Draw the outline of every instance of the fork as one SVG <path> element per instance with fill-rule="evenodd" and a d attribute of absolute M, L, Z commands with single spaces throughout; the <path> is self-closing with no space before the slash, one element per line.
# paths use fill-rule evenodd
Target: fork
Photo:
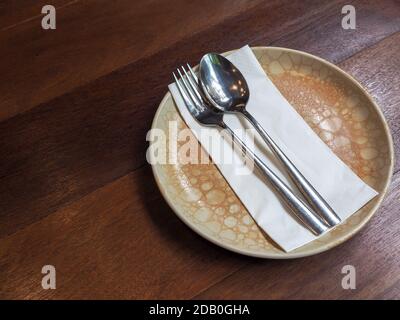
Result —
<path fill-rule="evenodd" d="M 264 175 L 288 206 L 297 219 L 315 235 L 320 235 L 329 229 L 325 222 L 308 207 L 302 200 L 298 198 L 282 180 L 250 149 L 246 145 L 223 120 L 223 113 L 212 109 L 206 99 L 199 86 L 197 77 L 188 63 L 188 71 L 182 66 L 176 70 L 179 76 L 179 80 L 173 71 L 174 79 L 181 96 L 190 114 L 201 124 L 205 126 L 219 127 L 227 131 L 231 136 L 234 142 L 236 142 Z"/>

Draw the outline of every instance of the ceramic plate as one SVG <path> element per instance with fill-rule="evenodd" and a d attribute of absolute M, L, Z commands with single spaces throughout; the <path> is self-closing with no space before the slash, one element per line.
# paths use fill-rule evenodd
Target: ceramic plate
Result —
<path fill-rule="evenodd" d="M 361 229 L 373 215 L 382 201 L 389 185 L 393 167 L 393 146 L 389 130 L 381 111 L 368 94 L 353 78 L 329 62 L 303 52 L 283 48 L 265 47 L 251 48 L 265 71 L 280 91 L 324 142 L 359 176 L 380 194 L 339 226 L 318 239 L 287 254 L 278 246 L 259 228 L 214 164 L 153 165 L 154 176 L 163 196 L 180 219 L 201 236 L 220 246 L 241 254 L 266 258 L 293 258 L 311 255 L 327 250 L 347 240 Z M 170 93 L 167 92 L 158 109 L 151 127 L 168 131 L 168 123 L 172 120 L 178 121 L 178 131 L 187 127 L 179 114 Z M 186 142 L 178 142 L 178 146 Z"/>

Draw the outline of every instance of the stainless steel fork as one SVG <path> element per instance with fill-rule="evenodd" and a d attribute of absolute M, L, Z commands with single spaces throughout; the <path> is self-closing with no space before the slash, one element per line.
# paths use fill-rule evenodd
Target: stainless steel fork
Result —
<path fill-rule="evenodd" d="M 183 67 L 177 69 L 179 80 L 174 73 L 172 73 L 179 91 L 184 101 L 186 106 L 193 117 L 202 125 L 209 126 L 219 127 L 226 130 L 232 137 L 233 141 L 239 144 L 246 154 L 255 164 L 264 175 L 286 203 L 296 217 L 312 232 L 317 235 L 321 234 L 329 228 L 324 221 L 307 206 L 302 200 L 298 198 L 282 180 L 251 150 L 245 144 L 224 122 L 222 113 L 214 110 L 210 107 L 198 84 L 198 80 L 192 68 L 187 63 L 188 71 Z"/>

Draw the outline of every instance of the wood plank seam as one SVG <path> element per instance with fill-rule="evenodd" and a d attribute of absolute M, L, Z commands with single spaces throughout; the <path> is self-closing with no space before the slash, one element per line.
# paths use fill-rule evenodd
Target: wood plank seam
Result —
<path fill-rule="evenodd" d="M 210 288 L 219 283 L 225 279 L 230 277 L 238 271 L 242 270 L 245 266 L 244 266 L 237 270 L 233 269 L 229 270 L 233 272 L 228 272 L 221 278 L 222 279 L 217 281 L 213 284 L 208 286 L 207 288 Z M 345 59 L 341 60 L 342 61 L 349 59 L 355 55 L 377 44 L 385 39 L 389 37 L 388 35 L 387 37 L 378 41 L 372 45 L 365 48 L 350 56 Z M 98 186 L 98 187 L 92 190 L 88 190 L 85 194 L 90 194 L 100 188 L 104 187 L 104 186 L 109 183 L 105 183 L 101 186 Z M 137 170 L 137 168 L 141 168 L 147 165 L 146 162 L 145 162 L 135 169 L 128 171 L 128 174 Z M 66 202 L 59 207 L 55 209 L 55 211 L 49 213 L 48 217 L 49 216 L 64 206 L 68 204 Z M 69 204 L 76 202 L 74 201 L 79 201 L 80 197 L 79 196 L 77 200 L 72 200 Z M 199 293 L 192 297 L 194 298 L 202 292 L 206 291 L 206 288 Z M 400 131 L 395 129 L 394 134 L 396 134 Z M 17 231 L 22 231 L 26 228 L 21 228 L 21 229 Z M 396 170 L 395 174 L 400 171 L 400 169 L 399 169 L 397 170 Z M 115 178 L 110 181 L 114 181 L 119 178 Z M 38 220 L 34 222 L 32 223 L 35 223 L 40 221 L 42 220 Z M 41 218 L 44 219 L 45 217 Z M 398 177 L 397 174 L 396 177 Z"/>
<path fill-rule="evenodd" d="M 125 171 L 119 174 L 114 176 L 111 180 L 107 180 L 106 182 L 102 182 L 95 187 L 100 187 L 107 183 L 111 182 L 128 173 L 133 171 L 137 169 L 139 167 L 136 165 L 131 168 L 129 168 L 130 170 Z M 100 80 L 101 78 L 105 78 L 117 72 L 124 72 L 120 69 L 126 70 L 122 67 L 121 67 L 97 79 L 90 82 L 91 83 Z M 137 65 L 137 63 L 141 63 L 144 61 L 149 61 L 153 58 L 153 54 L 144 59 L 140 59 L 137 61 L 129 65 Z M 81 198 L 80 195 L 73 196 L 75 197 L 68 199 L 66 198 L 64 203 L 70 203 L 77 200 Z M 55 211 L 58 207 L 58 203 L 56 204 L 53 203 L 54 206 L 49 206 L 50 210 L 48 211 L 50 214 Z M 324 5 L 323 8 L 319 8 L 315 13 L 315 15 L 318 15 L 318 12 L 322 12 L 321 11 L 326 9 L 327 5 Z M 53 99 L 52 101 L 61 98 L 65 97 L 69 95 L 69 92 L 58 97 Z M 82 85 L 75 88 L 77 90 L 81 87 L 85 87 L 89 84 L 82 84 Z M 233 23 L 236 21 L 234 19 L 229 20 L 229 18 L 227 23 Z M 203 34 L 208 34 L 208 29 L 204 30 L 206 31 L 200 32 Z M 11 118 L 7 120 L 4 122 L 11 121 L 15 118 Z M 174 48 L 179 46 L 179 41 L 178 43 L 174 45 Z M 34 108 L 29 111 L 33 112 L 38 109 Z M 251 12 L 247 15 L 251 14 L 250 15 L 254 13 L 254 11 L 249 11 Z M 47 107 L 49 105 L 46 103 L 41 103 L 40 105 L 46 104 Z M 42 216 L 46 216 L 48 214 L 47 212 Z M 91 192 L 95 189 L 90 190 L 86 192 Z M 183 42 L 188 42 L 185 40 L 180 40 Z M 22 117 L 23 115 L 21 112 L 20 116 Z M 141 162 L 140 165 L 143 165 L 143 162 Z M 221 23 L 217 24 L 221 26 Z M 85 192 L 84 192 L 85 195 L 87 193 Z M 223 22 L 222 25 L 224 24 Z M 29 112 L 28 110 L 27 113 Z M 9 234 L 11 233 L 6 233 Z"/>
<path fill-rule="evenodd" d="M 358 54 L 362 53 L 362 52 L 371 48 L 377 46 L 383 41 L 388 39 L 388 38 L 397 36 L 400 32 L 394 32 L 386 37 L 363 49 L 340 61 L 335 64 L 339 64 L 351 59 L 352 58 Z M 191 298 L 192 299 L 197 299 L 195 298 L 203 293 L 201 292 L 205 292 L 219 283 L 231 277 L 234 277 L 235 274 L 245 268 L 248 264 L 244 266 L 239 268 L 235 271 L 234 271 L 228 276 L 215 283 L 208 288 L 203 290 Z M 392 181 L 394 181 L 400 173 L 400 168 L 398 169 L 393 171 L 392 177 Z M 394 130 L 396 131 L 391 130 L 392 135 L 396 135 L 400 133 L 400 130 Z M 389 195 L 387 194 L 385 198 Z"/>
<path fill-rule="evenodd" d="M 68 205 L 76 201 L 77 201 L 86 195 L 89 194 L 102 187 L 106 184 L 111 183 L 125 175 L 135 171 L 141 168 L 146 165 L 146 162 L 144 162 L 138 166 L 133 168 L 122 175 L 120 176 L 116 176 L 111 180 L 104 184 L 97 187 L 97 188 L 83 193 L 79 196 L 70 201 L 66 202 L 59 207 L 55 208 L 48 215 L 52 214 L 58 210 L 58 208 Z M 341 63 L 348 60 L 356 55 L 372 47 L 377 45 L 386 39 L 390 37 L 394 37 L 396 35 L 400 32 L 397 32 L 393 34 L 382 39 L 381 39 L 372 45 L 364 49 L 359 51 L 351 56 L 343 60 L 337 62 L 337 64 Z M 124 66 L 124 67 L 119 68 L 106 75 L 104 75 L 98 78 L 99 79 L 104 78 L 108 76 L 113 73 L 120 72 L 120 70 L 128 66 Z M 152 56 L 150 56 L 145 58 L 145 60 L 152 59 Z M 186 40 L 184 39 L 178 42 L 179 45 L 179 42 L 185 42 Z M 29 223 L 28 225 L 24 226 L 21 230 L 30 225 Z M 83 87 L 87 85 L 88 84 L 84 84 L 79 87 Z M 132 64 L 137 64 L 140 60 L 137 61 Z M 9 121 L 13 118 L 10 118 L 5 121 Z M 202 31 L 205 33 L 208 31 Z M 46 214 L 43 218 L 47 216 Z M 7 234 L 9 235 L 13 234 L 12 232 L 11 234 Z M 293 32 L 297 32 L 297 29 L 296 31 Z"/>
<path fill-rule="evenodd" d="M 71 89 L 65 91 L 60 95 L 54 96 L 49 99 L 41 101 L 41 102 L 33 107 L 13 115 L 6 120 L 10 119 L 18 115 L 22 115 L 39 106 L 48 103 L 57 98 L 66 95 L 87 85 L 95 81 L 106 77 L 115 72 L 119 72 L 123 69 L 139 62 L 153 59 L 161 51 L 169 49 L 173 47 L 178 47 L 180 43 L 186 43 L 190 38 L 209 33 L 213 29 L 218 28 L 223 25 L 233 23 L 239 18 L 243 18 L 243 13 L 240 12 L 239 13 L 229 16 L 214 25 L 208 26 L 182 38 L 175 42 L 171 41 L 168 45 L 163 47 L 147 56 L 139 58 L 137 60 L 122 64 L 108 73 L 100 75 L 78 85 L 70 88 Z M 282 24 L 281 28 L 291 25 L 296 24 L 303 19 L 308 17 L 319 18 L 320 13 L 345 2 L 345 0 L 338 0 L 337 2 L 325 4 L 315 10 L 310 10 L 310 14 L 304 16 L 300 16 L 293 20 Z M 251 8 L 244 13 L 246 16 L 250 17 L 262 8 L 266 7 L 264 3 L 260 3 Z M 280 1 L 276 1 L 272 4 L 276 4 Z M 293 30 L 293 33 L 298 31 L 297 30 Z M 292 32 L 291 32 L 286 35 L 290 35 Z M 74 2 L 70 3 L 74 5 Z M 68 7 L 67 5 L 62 7 Z"/>
<path fill-rule="evenodd" d="M 2 28 L 0 31 L 7 31 L 13 28 L 32 21 L 37 19 L 41 19 L 43 16 L 39 11 L 38 14 L 34 16 L 27 18 L 21 21 L 17 22 L 13 24 Z M 73 0 L 69 2 L 56 8 L 57 11 L 65 8 L 80 1 L 81 0 Z"/>
<path fill-rule="evenodd" d="M 342 59 L 334 62 L 336 65 L 350 59 L 363 51 L 371 48 L 377 45 L 381 42 L 391 37 L 395 37 L 398 33 L 400 33 L 399 31 L 395 31 L 391 33 L 382 38 L 377 40 L 377 41 L 371 43 L 365 47 L 358 51 L 354 52 L 350 55 L 349 55 Z M 269 45 L 272 46 L 277 43 L 281 40 L 288 36 L 289 35 L 283 35 L 281 37 L 271 41 Z M 298 30 L 291 32 L 294 33 L 301 32 L 301 31 L 306 29 L 310 26 L 311 26 L 316 22 L 314 21 L 312 22 Z"/>
<path fill-rule="evenodd" d="M 244 266 L 240 267 L 234 271 L 230 273 L 227 277 L 225 277 L 220 281 L 216 282 L 200 292 L 195 295 L 190 299 L 195 300 L 210 289 L 219 284 L 223 281 L 235 277 L 236 274 L 252 264 L 250 262 L 246 262 Z M 400 173 L 395 173 L 397 174 L 393 174 L 392 181 L 392 182 L 396 180 L 396 179 L 400 177 Z M 381 208 L 385 206 L 385 201 L 389 195 L 389 190 L 386 196 Z M 365 228 L 366 226 L 360 231 L 360 235 L 362 232 L 366 232 Z M 302 258 L 299 260 L 306 259 L 307 259 L 307 257 L 306 258 Z M 362 288 L 358 288 L 359 290 Z M 349 239 L 352 240 L 353 238 Z"/>

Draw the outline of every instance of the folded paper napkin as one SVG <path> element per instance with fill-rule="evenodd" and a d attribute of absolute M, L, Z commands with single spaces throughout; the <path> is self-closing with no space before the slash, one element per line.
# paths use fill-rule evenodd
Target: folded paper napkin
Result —
<path fill-rule="evenodd" d="M 363 206 L 370 200 L 377 195 L 376 191 L 363 182 L 350 168 L 345 165 L 313 131 L 303 119 L 282 95 L 267 76 L 249 47 L 245 46 L 226 57 L 242 72 L 248 84 L 250 92 L 250 98 L 246 108 L 259 122 L 283 151 L 322 196 L 337 213 L 343 221 Z M 260 227 L 279 245 L 287 252 L 293 250 L 318 238 L 296 220 L 268 182 L 256 169 L 247 174 L 238 174 L 237 165 L 240 161 L 224 163 L 216 162 L 219 169 L 231 187 Z M 223 139 L 220 129 L 203 126 L 196 121 L 188 111 L 174 83 L 168 87 L 184 120 L 213 160 L 220 156 L 220 151 L 211 147 L 207 135 L 200 134 L 200 130 L 208 130 L 213 139 L 221 139 L 225 159 L 229 159 L 229 152 L 234 157 L 241 157 L 240 153 L 233 150 L 228 139 Z M 281 178 L 290 186 L 295 193 L 299 194 L 281 166 L 272 155 L 268 148 L 258 135 L 254 132 L 255 143 L 248 139 L 249 145 L 258 156 Z M 234 130 L 251 128 L 250 124 L 239 114 L 224 114 L 224 121 Z"/>

